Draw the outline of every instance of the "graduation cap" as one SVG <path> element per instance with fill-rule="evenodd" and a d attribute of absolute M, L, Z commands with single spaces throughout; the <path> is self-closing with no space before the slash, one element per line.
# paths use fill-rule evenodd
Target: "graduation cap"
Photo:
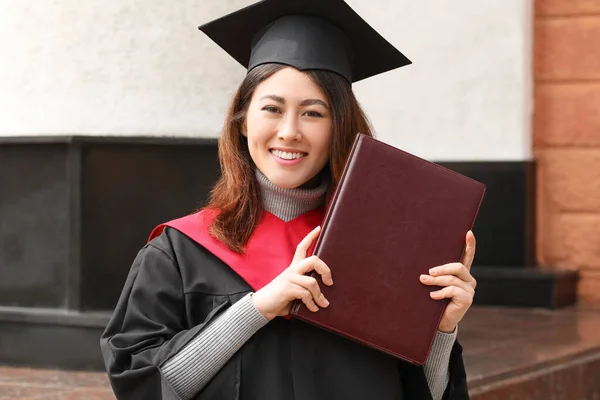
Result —
<path fill-rule="evenodd" d="M 344 77 L 351 83 L 409 64 L 412 62 L 387 41 L 366 22 L 343 0 L 263 0 L 198 27 L 231 56 L 250 71 L 258 65 L 269 63 L 278 63 L 292 66 L 300 70 L 325 70 L 334 72 Z"/>

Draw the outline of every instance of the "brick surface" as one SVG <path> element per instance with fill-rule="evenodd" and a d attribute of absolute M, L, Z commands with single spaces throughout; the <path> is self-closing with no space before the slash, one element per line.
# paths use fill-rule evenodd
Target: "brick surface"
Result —
<path fill-rule="evenodd" d="M 588 17 L 551 20 L 538 19 L 535 24 L 534 68 L 536 80 L 550 80 L 554 79 L 563 80 L 584 80 L 600 79 L 600 16 Z"/>
<path fill-rule="evenodd" d="M 578 145 L 576 146 L 589 145 L 600 146 L 600 82 L 585 84 L 540 84 L 535 87 L 534 146 Z"/>
<path fill-rule="evenodd" d="M 578 287 L 578 296 L 580 305 L 586 307 L 600 310 L 600 271 L 581 270 L 580 273 L 580 279 Z"/>
<path fill-rule="evenodd" d="M 48 400 L 116 400 L 115 396 L 114 396 L 110 390 L 79 389 L 78 390 L 74 390 L 63 393 L 43 397 L 43 399 Z M 24 399 L 22 400 L 34 400 L 32 399 Z"/>
<path fill-rule="evenodd" d="M 538 163 L 537 180 L 537 254 L 539 263 L 543 266 L 565 268 L 579 268 L 582 274 L 579 285 L 581 304 L 600 308 L 600 0 L 535 0 L 534 52 L 535 108 L 533 130 L 534 155 Z"/>
<path fill-rule="evenodd" d="M 66 390 L 58 388 L 46 387 L 30 387 L 23 384 L 19 385 L 5 384 L 0 382 L 0 400 L 31 399 L 44 399 L 51 396 L 59 396 L 66 393 Z"/>
<path fill-rule="evenodd" d="M 544 256 L 544 264 L 551 267 L 577 269 L 584 271 L 591 270 L 600 273 L 600 214 L 558 214 L 543 217 L 541 228 L 545 230 L 543 246 L 541 250 Z"/>
<path fill-rule="evenodd" d="M 73 399 L 90 400 L 115 400 L 106 373 L 100 372 L 83 372 L 50 370 L 26 368 L 12 368 L 0 365 L 0 400 L 31 400 L 36 399 L 69 400 Z"/>
<path fill-rule="evenodd" d="M 541 17 L 548 16 L 563 16 L 589 14 L 600 14 L 600 1 L 596 0 L 537 0 L 535 3 L 535 7 L 536 15 Z"/>
<path fill-rule="evenodd" d="M 600 147 L 587 149 L 554 149 L 538 150 L 534 152 L 537 162 L 538 174 L 538 203 L 544 203 L 540 205 L 541 218 L 546 217 L 548 213 L 555 213 L 565 211 L 588 212 L 600 212 Z"/>
<path fill-rule="evenodd" d="M 487 392 L 471 396 L 471 400 L 512 400 L 527 399 L 566 400 L 570 399 L 585 400 L 595 400 L 600 398 L 600 380 L 596 378 L 600 373 L 600 358 L 584 362 L 568 364 L 555 369 L 548 369 L 546 373 L 526 375 L 506 380 L 503 385 L 494 388 L 490 388 Z"/>

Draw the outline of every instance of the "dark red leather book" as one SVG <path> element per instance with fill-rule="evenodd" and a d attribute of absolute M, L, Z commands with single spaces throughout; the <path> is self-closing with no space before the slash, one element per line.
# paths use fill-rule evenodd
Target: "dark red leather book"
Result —
<path fill-rule="evenodd" d="M 299 301 L 293 306 L 292 315 L 300 319 L 417 365 L 422 365 L 426 360 L 447 301 L 432 300 L 428 294 L 437 287 L 424 286 L 418 278 L 432 267 L 460 260 L 464 250 L 466 233 L 472 228 L 485 192 L 485 185 L 469 178 L 364 135 L 359 135 L 355 142 L 337 189 L 328 208 L 319 238 L 313 253 L 323 260 L 332 270 L 334 286 L 320 285 L 330 303 L 329 307 L 313 314 Z"/>

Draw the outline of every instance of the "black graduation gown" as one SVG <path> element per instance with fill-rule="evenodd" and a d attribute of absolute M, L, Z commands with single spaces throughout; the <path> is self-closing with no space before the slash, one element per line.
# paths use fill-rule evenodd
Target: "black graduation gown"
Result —
<path fill-rule="evenodd" d="M 211 252 L 175 229 L 165 228 L 161 234 L 146 245 L 136 257 L 113 315 L 101 339 L 102 353 L 113 390 L 119 400 L 132 399 L 156 400 L 179 398 L 160 373 L 161 366 L 188 343 L 223 311 L 253 290 L 245 281 Z M 261 329 L 237 352 L 194 399 L 281 400 L 328 400 L 335 399 L 354 400 L 375 399 L 380 400 L 431 399 L 423 369 L 396 359 L 295 319 L 276 318 Z M 443 399 L 461 400 L 468 399 L 468 394 L 461 346 L 455 342 L 450 361 L 450 381 Z"/>

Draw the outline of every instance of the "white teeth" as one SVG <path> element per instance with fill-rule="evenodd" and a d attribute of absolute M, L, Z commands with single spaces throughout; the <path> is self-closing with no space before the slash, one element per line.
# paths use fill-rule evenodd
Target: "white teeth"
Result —
<path fill-rule="evenodd" d="M 306 155 L 305 153 L 297 153 L 285 152 L 278 150 L 272 150 L 272 153 L 278 157 L 283 159 L 290 160 L 297 159 L 302 157 Z"/>

